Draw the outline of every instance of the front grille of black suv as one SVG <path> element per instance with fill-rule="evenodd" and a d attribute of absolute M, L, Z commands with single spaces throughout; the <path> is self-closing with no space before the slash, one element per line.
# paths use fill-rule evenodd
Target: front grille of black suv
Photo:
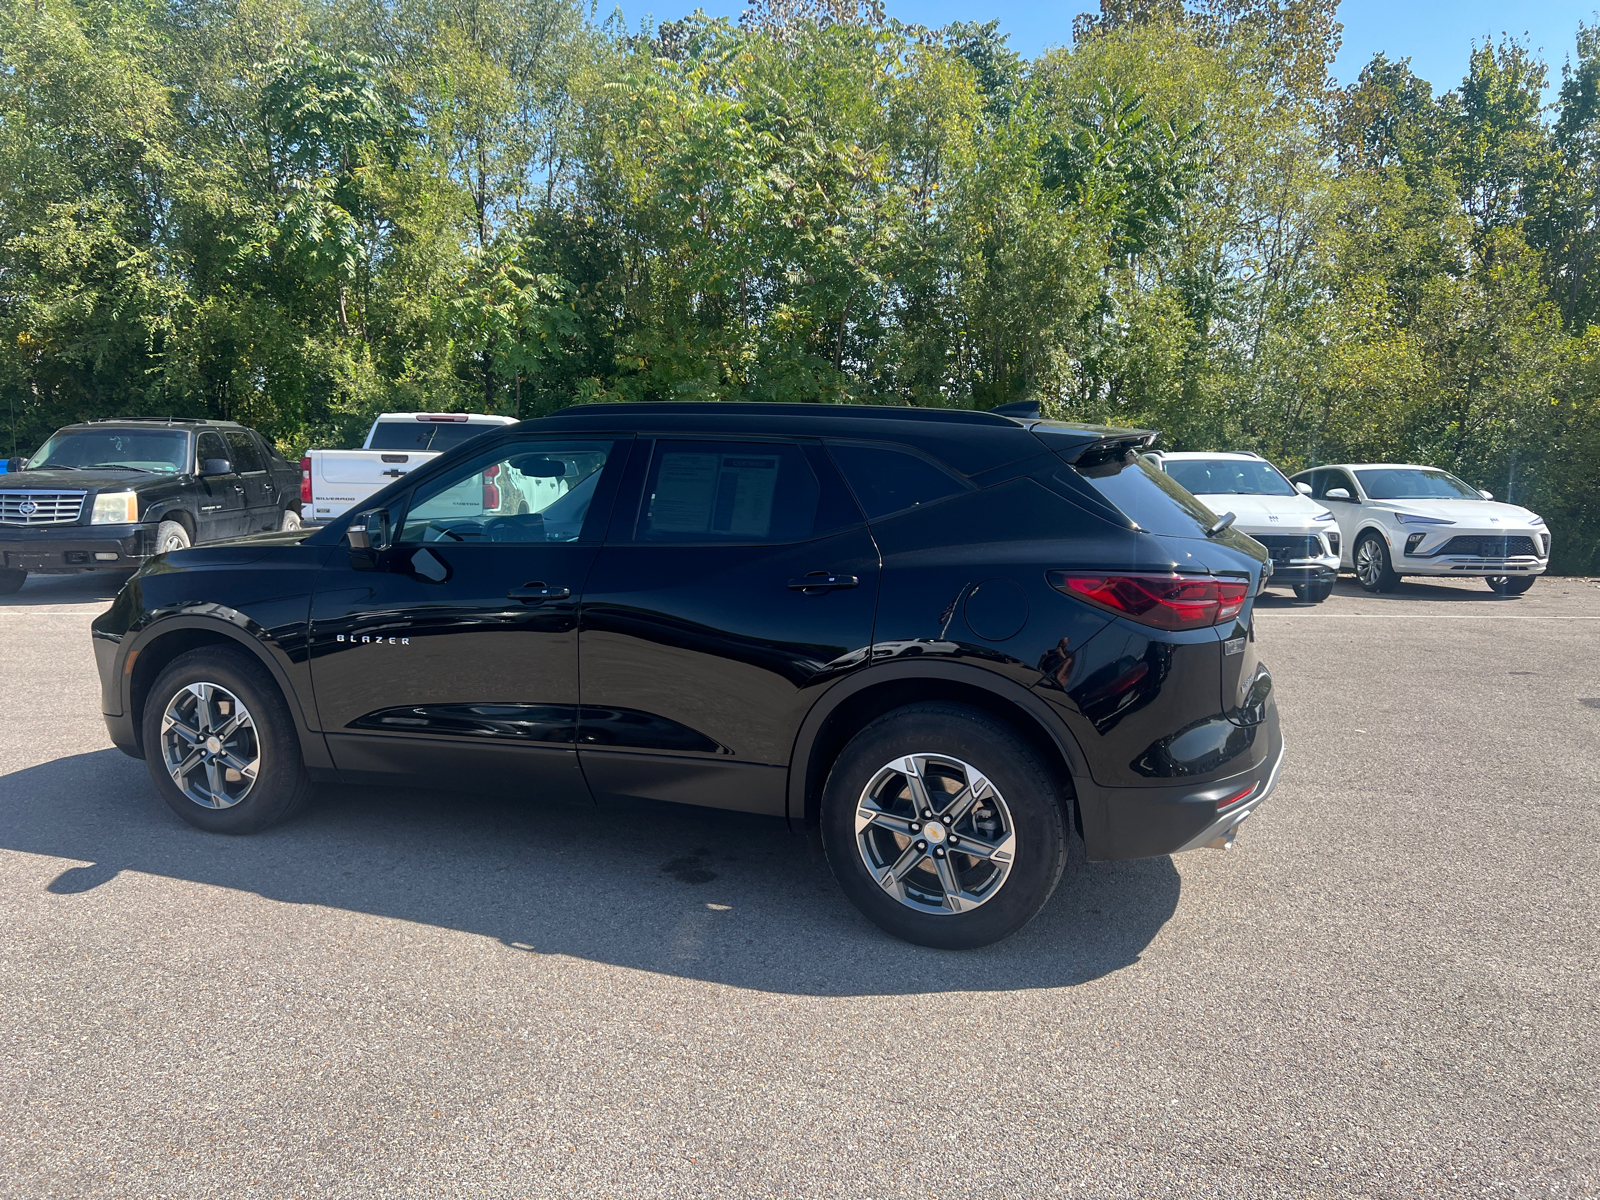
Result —
<path fill-rule="evenodd" d="M 1497 558 L 1538 554 L 1533 539 L 1527 536 L 1467 536 L 1454 536 L 1434 553 L 1439 556 L 1462 555 Z"/>
<path fill-rule="evenodd" d="M 1252 535 L 1256 541 L 1260 542 L 1269 552 L 1274 562 L 1287 562 L 1298 558 L 1319 557 L 1322 553 L 1320 539 L 1313 535 Z"/>
<path fill-rule="evenodd" d="M 74 523 L 81 517 L 86 491 L 0 490 L 0 523 L 11 525 L 41 525 Z"/>

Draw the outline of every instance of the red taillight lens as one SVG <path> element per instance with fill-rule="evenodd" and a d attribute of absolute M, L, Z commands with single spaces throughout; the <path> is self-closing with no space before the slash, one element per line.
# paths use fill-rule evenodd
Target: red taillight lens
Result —
<path fill-rule="evenodd" d="M 483 487 L 483 507 L 485 511 L 497 510 L 501 503 L 500 489 L 495 481 L 500 471 L 500 464 L 495 464 L 482 471 Z"/>
<path fill-rule="evenodd" d="M 1219 812 L 1229 808 L 1241 802 L 1255 792 L 1257 786 L 1253 784 L 1217 801 L 1217 808 Z"/>
<path fill-rule="evenodd" d="M 1138 622 L 1158 628 L 1176 631 L 1209 627 L 1237 617 L 1244 604 L 1249 586 L 1248 581 L 1173 574 L 1119 574 L 1061 571 L 1051 571 L 1048 580 L 1056 589 Z"/>
<path fill-rule="evenodd" d="M 303 504 L 311 504 L 313 500 L 312 493 L 311 468 L 311 459 L 307 456 L 301 459 L 301 477 L 300 496 Z"/>

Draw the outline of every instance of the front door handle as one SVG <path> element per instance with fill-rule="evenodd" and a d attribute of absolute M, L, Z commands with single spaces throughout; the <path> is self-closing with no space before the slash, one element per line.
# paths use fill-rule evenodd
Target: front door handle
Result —
<path fill-rule="evenodd" d="M 804 591 L 853 588 L 859 585 L 859 578 L 854 575 L 825 572 L 815 572 L 802 577 L 790 580 L 787 585 L 790 590 Z"/>
<path fill-rule="evenodd" d="M 512 589 L 507 593 L 508 598 L 520 600 L 526 603 L 568 599 L 572 594 L 569 587 L 550 587 L 535 583 Z"/>

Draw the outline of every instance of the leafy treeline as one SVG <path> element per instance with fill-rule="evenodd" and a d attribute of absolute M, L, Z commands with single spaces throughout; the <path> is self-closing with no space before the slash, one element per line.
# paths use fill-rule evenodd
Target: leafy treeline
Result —
<path fill-rule="evenodd" d="M 1551 106 L 1541 104 L 1547 68 L 1514 40 L 1476 47 L 1459 88 L 1437 95 L 1401 61 L 1378 56 L 1346 90 L 1327 80 L 1340 33 L 1334 0 L 1111 0 L 1077 22 L 1073 45 L 1025 61 L 990 24 L 905 27 L 862 0 L 761 0 L 737 23 L 694 16 L 640 32 L 594 22 L 567 0 L 0 0 L 0 391 L 7 449 L 27 450 L 60 422 L 98 414 L 214 414 L 253 423 L 290 450 L 346 443 L 381 409 L 472 409 L 533 415 L 579 399 L 840 400 L 975 408 L 1036 397 L 1055 415 L 1162 428 L 1173 448 L 1257 448 L 1287 468 L 1348 459 L 1434 462 L 1548 515 L 1566 569 L 1600 570 L 1600 30 L 1583 29 Z"/>

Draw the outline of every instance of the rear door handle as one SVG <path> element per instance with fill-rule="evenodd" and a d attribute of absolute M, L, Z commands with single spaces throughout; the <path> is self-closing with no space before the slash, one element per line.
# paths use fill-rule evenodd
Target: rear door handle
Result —
<path fill-rule="evenodd" d="M 511 589 L 507 594 L 509 598 L 527 602 L 568 599 L 572 594 L 569 587 L 548 587 L 541 584 L 532 584 L 525 586 Z"/>
<path fill-rule="evenodd" d="M 802 577 L 790 580 L 787 585 L 790 590 L 804 591 L 853 588 L 859 585 L 859 578 L 854 575 L 817 572 Z"/>

